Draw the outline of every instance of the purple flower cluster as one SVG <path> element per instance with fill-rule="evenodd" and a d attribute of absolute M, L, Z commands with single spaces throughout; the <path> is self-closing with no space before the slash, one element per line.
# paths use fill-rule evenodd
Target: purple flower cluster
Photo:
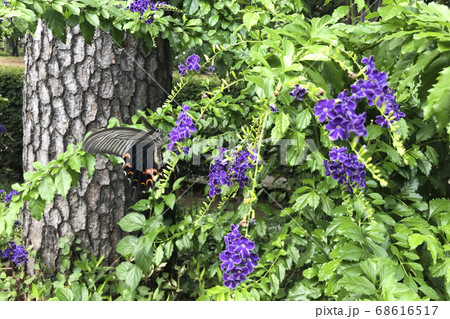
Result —
<path fill-rule="evenodd" d="M 200 58 L 198 55 L 194 54 L 190 56 L 189 56 L 185 62 L 185 64 L 182 64 L 178 65 L 179 71 L 177 72 L 179 72 L 181 76 L 185 76 L 187 71 L 198 71 L 200 68 L 199 61 L 200 63 Z"/>
<path fill-rule="evenodd" d="M 168 135 L 167 135 L 170 140 L 167 146 L 167 150 L 174 151 L 176 142 L 181 142 L 191 137 L 191 132 L 195 132 L 196 130 L 193 120 L 189 117 L 188 112 L 191 108 L 183 103 L 182 104 L 182 111 L 179 113 L 178 118 L 176 125 Z M 183 150 L 187 155 L 189 152 L 189 147 L 185 147 Z M 175 151 L 178 156 L 180 154 L 178 150 Z"/>
<path fill-rule="evenodd" d="M 351 86 L 351 91 L 358 101 L 366 97 L 369 105 L 375 105 L 380 109 L 385 108 L 384 113 L 388 118 L 390 114 L 394 119 L 391 120 L 391 124 L 401 119 L 405 114 L 399 110 L 400 106 L 396 102 L 395 92 L 390 87 L 386 80 L 387 76 L 385 72 L 378 71 L 375 67 L 374 62 L 374 56 L 370 56 L 369 58 L 366 57 L 362 59 L 362 63 L 366 64 L 368 70 L 364 73 L 367 75 L 367 80 L 359 80 Z M 389 124 L 385 117 L 385 116 L 380 115 L 376 117 L 375 122 L 383 127 L 388 128 Z"/>
<path fill-rule="evenodd" d="M 351 131 L 355 132 L 358 136 L 367 136 L 367 131 L 364 124 L 366 120 L 366 113 L 358 114 L 355 113 L 356 103 L 353 96 L 348 96 L 347 90 L 345 90 L 339 94 L 337 100 L 325 100 L 327 99 L 320 100 L 314 108 L 315 115 L 319 117 L 319 121 L 322 122 L 328 119 L 328 123 L 324 126 L 330 133 L 330 140 L 336 140 L 340 138 L 343 140 L 348 139 Z"/>
<path fill-rule="evenodd" d="M 304 98 L 301 98 L 307 93 L 306 89 L 302 87 L 297 84 L 295 86 L 296 88 L 288 94 L 295 97 L 300 101 Z"/>
<path fill-rule="evenodd" d="M 244 281 L 246 281 L 247 277 L 254 269 L 258 265 L 259 256 L 255 253 L 250 251 L 255 248 L 255 244 L 247 238 L 239 233 L 239 225 L 234 226 L 232 223 L 231 228 L 231 232 L 224 237 L 226 246 L 225 250 L 221 252 L 220 257 L 222 261 L 221 270 L 224 271 L 223 278 L 225 286 L 230 289 L 234 289 Z"/>
<path fill-rule="evenodd" d="M 134 2 L 130 4 L 130 6 L 126 8 L 132 12 L 140 12 L 140 16 L 139 19 L 142 19 L 143 14 L 148 10 L 152 11 L 156 11 L 163 7 L 163 6 L 168 5 L 166 2 L 158 2 L 154 3 L 149 0 L 135 0 Z M 154 21 L 154 15 L 151 15 L 145 22 L 146 24 L 151 25 Z"/>
<path fill-rule="evenodd" d="M 333 179 L 337 180 L 339 184 L 345 185 L 350 194 L 354 192 L 354 188 L 358 187 L 365 188 L 366 185 L 365 180 L 366 172 L 364 169 L 364 164 L 358 161 L 358 159 L 356 155 L 352 153 L 346 154 L 347 148 L 343 147 L 338 149 L 334 148 L 329 152 L 330 160 L 324 159 L 323 164 L 325 168 L 325 176 L 330 176 L 331 175 Z"/>
<path fill-rule="evenodd" d="M 21 223 L 20 222 L 16 220 L 15 222 L 14 220 L 13 229 L 20 229 L 21 227 Z"/>
<path fill-rule="evenodd" d="M 13 261 L 17 266 L 19 266 L 23 263 L 24 264 L 28 263 L 27 252 L 22 245 L 16 245 L 14 241 L 8 241 L 6 245 L 6 249 L 2 251 L 0 249 L 0 256 L 3 256 L 3 258 L 7 258 L 9 261 Z"/>
<path fill-rule="evenodd" d="M 395 102 L 395 94 L 386 81 L 386 74 L 375 69 L 373 55 L 369 58 L 363 58 L 361 62 L 367 65 L 367 70 L 366 72 L 367 80 L 358 80 L 355 84 L 351 85 L 351 95 L 345 90 L 339 94 L 337 100 L 333 99 L 329 100 L 325 99 L 319 101 L 314 108 L 314 112 L 320 122 L 328 121 L 325 127 L 330 133 L 330 139 L 335 140 L 340 139 L 344 140 L 349 138 L 350 132 L 354 132 L 357 136 L 367 136 L 367 131 L 365 127 L 366 113 L 358 114 L 355 111 L 357 103 L 366 98 L 369 105 L 376 105 L 379 109 L 385 108 L 384 114 L 387 116 L 391 113 L 394 118 L 391 123 L 405 116 L 399 109 L 399 105 Z M 386 121 L 385 117 L 381 115 L 376 118 L 375 122 L 383 127 L 389 127 L 389 123 Z"/>
<path fill-rule="evenodd" d="M 18 195 L 20 194 L 15 190 L 12 190 L 9 194 L 5 195 L 4 200 L 4 201 L 7 205 L 11 200 L 13 196 Z M 1 191 L 0 193 L 2 193 L 5 191 Z"/>
<path fill-rule="evenodd" d="M 0 133 L 6 133 L 7 131 L 7 130 L 1 123 L 0 125 Z"/>
<path fill-rule="evenodd" d="M 208 185 L 210 186 L 209 195 L 211 197 L 221 193 L 220 185 L 226 185 L 230 188 L 236 180 L 240 188 L 244 188 L 245 183 L 249 181 L 249 178 L 246 174 L 248 169 L 255 166 L 250 161 L 251 159 L 254 163 L 257 159 L 256 155 L 252 154 L 247 150 L 233 152 L 234 159 L 230 161 L 224 158 L 225 148 L 219 147 L 220 155 L 214 158 L 209 173 L 209 181 Z"/>

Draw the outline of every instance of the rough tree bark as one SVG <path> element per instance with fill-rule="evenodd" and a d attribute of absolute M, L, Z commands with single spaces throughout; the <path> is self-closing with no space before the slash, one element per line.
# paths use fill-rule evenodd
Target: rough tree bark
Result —
<path fill-rule="evenodd" d="M 116 117 L 120 122 L 129 123 L 136 110 L 151 106 L 152 110 L 162 104 L 170 90 L 171 80 L 170 50 L 166 42 L 160 41 L 157 48 L 149 54 L 144 53 L 139 42 L 127 35 L 125 48 L 116 48 L 111 37 L 97 29 L 91 45 L 87 45 L 78 27 L 68 29 L 66 44 L 55 38 L 44 22 L 40 21 L 34 37 L 27 35 L 25 47 L 25 72 L 23 96 L 23 114 L 24 136 L 23 161 L 24 171 L 31 171 L 33 161 L 40 161 L 46 164 L 70 144 L 82 141 L 86 133 L 106 127 L 109 117 Z M 113 168 L 102 156 L 98 156 L 95 174 L 90 180 L 84 171 L 80 176 L 79 187 L 71 189 L 66 199 L 58 195 L 51 205 L 47 205 L 41 221 L 33 220 L 26 205 L 22 212 L 23 229 L 27 244 L 32 244 L 38 252 L 37 256 L 49 270 L 48 276 L 56 271 L 59 254 L 58 242 L 64 236 L 81 238 L 83 246 L 88 248 L 97 256 L 104 255 L 109 266 L 115 261 L 115 245 L 124 236 L 117 224 L 127 211 L 131 190 L 119 167 Z M 27 273 L 33 273 L 34 260 L 27 265 Z"/>

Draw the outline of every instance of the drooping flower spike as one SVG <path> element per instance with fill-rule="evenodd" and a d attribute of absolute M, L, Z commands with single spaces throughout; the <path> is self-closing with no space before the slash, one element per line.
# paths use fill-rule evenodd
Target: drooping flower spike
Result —
<path fill-rule="evenodd" d="M 210 189 L 209 193 L 210 197 L 214 197 L 216 194 L 220 194 L 221 190 L 220 186 L 224 185 L 231 187 L 235 181 L 237 182 L 240 188 L 244 188 L 249 179 L 247 175 L 247 170 L 254 167 L 254 163 L 258 158 L 248 150 L 234 151 L 232 153 L 234 158 L 230 159 L 223 158 L 227 149 L 219 147 L 220 155 L 214 158 L 209 171 L 209 183 Z"/>
<path fill-rule="evenodd" d="M 10 261 L 13 261 L 18 267 L 22 264 L 26 264 L 28 261 L 27 252 L 22 245 L 16 245 L 14 241 L 11 241 L 7 242 L 6 247 L 2 252 L 0 249 L 0 257 L 6 258 Z"/>
<path fill-rule="evenodd" d="M 226 246 L 225 250 L 220 254 L 220 258 L 222 261 L 221 270 L 224 271 L 223 276 L 224 285 L 230 289 L 234 289 L 243 282 L 247 280 L 247 276 L 251 273 L 258 264 L 259 256 L 251 250 L 255 249 L 255 244 L 247 238 L 239 233 L 239 225 L 235 225 L 231 224 L 231 232 L 227 234 L 224 238 Z"/>
<path fill-rule="evenodd" d="M 139 20 L 140 18 L 141 20 L 143 15 L 147 10 L 152 11 L 157 11 L 167 5 L 169 5 L 165 2 L 159 2 L 153 3 L 152 1 L 148 0 L 135 0 L 134 2 L 130 4 L 131 5 L 125 9 L 127 9 L 132 12 L 139 12 L 140 14 Z M 154 15 L 150 15 L 150 16 L 144 23 L 151 25 L 154 21 Z"/>
<path fill-rule="evenodd" d="M 191 132 L 195 132 L 196 130 L 195 124 L 188 114 L 190 107 L 182 102 L 182 109 L 178 116 L 177 120 L 176 125 L 168 135 L 167 135 L 170 140 L 166 148 L 171 151 L 175 150 L 178 156 L 179 155 L 179 151 L 175 149 L 175 144 L 179 142 L 183 142 L 191 137 Z M 189 154 L 189 147 L 184 147 L 183 150 L 185 154 Z"/>
<path fill-rule="evenodd" d="M 367 69 L 365 73 L 367 78 L 366 80 L 359 80 L 351 86 L 350 96 L 346 89 L 339 94 L 337 99 L 333 99 L 329 100 L 325 99 L 318 101 L 314 109 L 314 113 L 320 122 L 328 121 L 325 127 L 330 133 L 330 139 L 335 140 L 340 139 L 345 140 L 349 138 L 351 132 L 353 132 L 358 136 L 367 136 L 367 131 L 365 126 L 366 118 L 366 113 L 357 114 L 355 111 L 357 103 L 366 98 L 369 105 L 375 105 L 384 112 L 384 116 L 379 114 L 376 118 L 374 122 L 386 128 L 406 115 L 399 110 L 400 106 L 396 102 L 395 94 L 387 82 L 387 75 L 383 72 L 376 70 L 374 63 L 374 56 L 371 57 L 362 59 L 362 63 L 366 64 Z M 390 121 L 386 120 L 391 116 Z"/>
<path fill-rule="evenodd" d="M 353 193 L 355 188 L 365 188 L 366 185 L 365 180 L 366 172 L 364 169 L 364 164 L 358 161 L 358 159 L 356 155 L 352 153 L 346 154 L 347 148 L 343 147 L 338 149 L 333 147 L 331 151 L 329 152 L 330 160 L 324 159 L 323 164 L 325 168 L 325 176 L 331 176 L 340 184 L 345 186 L 349 193 Z"/>

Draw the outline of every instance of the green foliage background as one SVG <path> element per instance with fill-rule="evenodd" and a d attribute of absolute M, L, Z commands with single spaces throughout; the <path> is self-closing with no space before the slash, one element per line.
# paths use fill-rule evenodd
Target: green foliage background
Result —
<path fill-rule="evenodd" d="M 78 12 L 61 0 L 58 6 L 46 10 L 42 1 L 24 1 L 25 8 L 55 21 L 48 24 L 63 38 L 62 17 L 86 24 L 85 31 L 100 24 L 134 33 L 160 32 L 182 51 L 197 46 L 210 51 L 205 66 L 215 63 L 219 75 L 229 75 L 220 86 L 213 87 L 203 80 L 203 98 L 189 101 L 198 131 L 193 140 L 190 155 L 173 156 L 149 200 L 141 200 L 118 225 L 129 234 L 116 247 L 122 258 L 120 265 L 105 274 L 99 260 L 70 248 L 66 240 L 61 245 L 64 255 L 57 280 L 23 278 L 21 289 L 15 296 L 4 291 L 5 299 L 99 300 L 450 300 L 450 245 L 449 124 L 450 104 L 448 83 L 450 50 L 450 10 L 445 6 L 417 1 L 386 1 L 375 13 L 362 1 L 354 1 L 359 10 L 366 10 L 367 18 L 378 21 L 344 24 L 349 7 L 336 8 L 331 15 L 313 17 L 302 14 L 304 6 L 291 6 L 283 1 L 253 1 L 251 6 L 236 1 L 186 1 L 182 3 L 184 15 L 174 9 L 174 14 L 161 17 L 154 29 L 149 30 L 131 14 L 118 18 L 112 8 L 108 18 L 95 0 L 72 2 L 82 7 Z M 385 71 L 406 116 L 390 131 L 369 122 L 380 112 L 363 104 L 357 107 L 368 112 L 368 136 L 348 143 L 335 143 L 353 150 L 367 166 L 367 186 L 364 192 L 349 196 L 331 179 L 325 176 L 322 164 L 332 146 L 325 129 L 312 115 L 317 99 L 334 97 L 362 75 L 361 57 L 374 54 L 377 69 Z M 237 147 L 255 148 L 264 161 L 248 174 L 252 181 L 241 191 L 236 186 L 224 189 L 220 200 L 195 203 L 177 202 L 180 193 L 193 191 L 183 177 L 169 185 L 169 177 L 180 163 L 191 161 L 194 154 L 202 155 L 202 165 L 208 166 L 207 154 L 217 154 L 217 143 L 232 144 L 237 138 L 240 142 Z M 66 196 L 71 186 L 76 187 L 79 175 L 85 169 L 92 175 L 96 159 L 78 146 L 71 147 L 48 165 L 34 164 L 36 171 L 25 173 L 25 184 L 14 186 L 20 193 L 9 206 L 1 206 L 0 232 L 4 241 L 13 234 L 12 223 L 24 201 L 28 201 L 33 217 L 41 219 L 46 204 L 54 199 L 55 193 Z M 253 242 L 262 260 L 247 281 L 232 291 L 222 285 L 219 255 L 224 248 L 223 238 L 230 226 L 255 213 L 257 223 L 244 231 Z M 150 114 L 147 119 L 156 127 L 169 132 L 181 107 L 175 104 L 190 77 L 175 87 L 165 106 Z M 294 100 L 287 94 L 297 82 L 309 90 L 303 101 Z M 280 163 L 280 148 L 276 145 L 282 138 L 296 142 L 286 153 L 286 165 Z M 167 208 L 176 207 L 177 224 L 165 224 L 161 216 Z M 168 269 L 167 264 L 176 252 L 177 258 L 175 273 Z M 267 175 L 276 178 L 271 187 L 260 184 Z M 243 84 L 245 88 L 236 96 L 226 90 Z M 269 109 L 269 103 L 276 103 L 279 112 L 274 114 Z M 133 126 L 144 129 L 138 120 L 141 113 L 133 119 Z M 151 207 L 154 213 L 148 218 L 142 213 Z M 5 286 L 14 279 L 2 274 Z M 37 9 L 27 3 L 39 3 Z"/>

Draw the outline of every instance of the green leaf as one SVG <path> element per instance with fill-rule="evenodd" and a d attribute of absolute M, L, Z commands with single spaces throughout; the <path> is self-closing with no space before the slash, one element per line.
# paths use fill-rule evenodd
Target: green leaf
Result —
<path fill-rule="evenodd" d="M 156 266 L 159 266 L 161 263 L 164 256 L 164 252 L 163 245 L 159 245 L 155 252 L 154 258 L 154 262 Z"/>
<path fill-rule="evenodd" d="M 347 238 L 351 239 L 362 244 L 366 243 L 365 237 L 363 235 L 360 227 L 352 220 L 346 216 L 339 216 L 334 219 L 329 225 L 327 229 L 327 234 L 331 234 L 335 233 L 340 234 Z"/>
<path fill-rule="evenodd" d="M 347 242 L 339 248 L 339 256 L 340 258 L 345 260 L 356 261 L 360 260 L 363 254 L 363 251 L 360 246 L 357 245 L 351 242 Z"/>
<path fill-rule="evenodd" d="M 42 17 L 46 22 L 50 30 L 52 31 L 53 35 L 60 39 L 63 43 L 65 43 L 67 34 L 66 33 L 66 20 L 64 16 L 60 13 L 54 10 L 50 9 L 46 11 L 45 12 Z"/>
<path fill-rule="evenodd" d="M 117 277 L 121 280 L 124 280 L 131 290 L 135 290 L 139 283 L 142 277 L 143 271 L 136 265 L 129 262 L 122 262 L 122 263 L 118 265 L 116 269 L 116 273 Z"/>
<path fill-rule="evenodd" d="M 426 156 L 430 161 L 433 165 L 437 165 L 439 162 L 439 156 L 435 149 L 432 147 L 427 145 L 425 153 Z"/>
<path fill-rule="evenodd" d="M 450 79 L 450 65 L 441 71 L 437 79 L 437 83 L 434 84 L 433 88 L 429 90 L 429 94 L 427 99 L 427 103 L 424 109 L 424 118 L 425 120 L 429 118 L 433 115 L 437 118 L 437 132 L 442 133 L 445 127 L 449 124 L 450 120 L 450 85 L 449 87 Z"/>
<path fill-rule="evenodd" d="M 365 277 L 358 275 L 351 274 L 350 276 L 346 275 L 341 279 L 337 283 L 348 291 L 364 295 L 372 295 L 377 293 L 377 290 L 373 284 Z"/>
<path fill-rule="evenodd" d="M 297 282 L 289 291 L 288 295 L 286 299 L 286 300 L 291 301 L 309 301 L 313 299 L 319 298 L 322 294 L 321 289 L 317 287 L 312 287 L 302 282 Z"/>
<path fill-rule="evenodd" d="M 169 194 L 165 196 L 164 197 L 164 201 L 172 210 L 176 201 L 176 197 L 175 194 L 171 193 L 172 194 Z"/>
<path fill-rule="evenodd" d="M 419 143 L 427 140 L 433 137 L 435 133 L 435 127 L 431 125 L 427 125 L 423 127 L 416 133 L 416 143 Z"/>
<path fill-rule="evenodd" d="M 144 215 L 139 213 L 130 213 L 123 217 L 121 221 L 118 223 L 121 228 L 125 231 L 130 232 L 142 229 L 145 225 L 145 223 L 146 219 Z"/>
<path fill-rule="evenodd" d="M 73 293 L 72 292 L 69 288 L 63 287 L 57 289 L 55 294 L 59 301 L 73 301 L 74 299 Z"/>
<path fill-rule="evenodd" d="M 153 240 L 146 236 L 143 236 L 139 238 L 134 251 L 133 253 L 136 265 L 137 265 L 146 273 L 148 273 L 151 269 L 152 262 L 153 256 Z"/>
<path fill-rule="evenodd" d="M 55 179 L 55 183 L 56 189 L 60 195 L 61 195 L 65 198 L 67 195 L 71 187 L 72 181 L 72 176 L 63 168 L 56 174 Z"/>
<path fill-rule="evenodd" d="M 275 126 L 272 130 L 271 137 L 273 141 L 274 145 L 275 144 L 283 137 L 287 130 L 289 126 L 289 114 L 284 113 L 280 112 L 280 113 L 275 115 Z"/>
<path fill-rule="evenodd" d="M 374 140 L 378 138 L 378 137 L 382 135 L 383 131 L 382 127 L 379 125 L 368 125 L 367 128 L 368 135 L 366 136 L 367 140 Z"/>
<path fill-rule="evenodd" d="M 52 177 L 48 175 L 40 182 L 38 189 L 40 195 L 45 201 L 49 203 L 52 201 L 55 194 L 56 188 Z"/>
<path fill-rule="evenodd" d="M 84 167 L 87 169 L 88 175 L 91 178 L 95 170 L 96 160 L 96 159 L 95 155 L 88 153 L 86 153 L 82 158 L 82 162 Z M 80 27 L 81 29 L 81 26 Z"/>
<path fill-rule="evenodd" d="M 185 176 L 184 176 L 180 178 L 179 178 L 173 183 L 172 187 L 172 191 L 174 191 L 180 188 L 181 187 L 181 183 L 185 178 Z"/>
<path fill-rule="evenodd" d="M 419 234 L 415 233 L 417 234 L 412 234 L 408 236 L 408 243 L 410 247 L 411 250 L 416 248 L 418 246 L 422 244 L 425 239 L 425 238 L 423 235 Z"/>
<path fill-rule="evenodd" d="M 394 17 L 398 17 L 403 10 L 403 9 L 404 8 L 399 5 L 386 5 L 388 6 L 380 7 L 379 6 L 378 11 L 383 20 L 388 20 Z"/>
<path fill-rule="evenodd" d="M 248 12 L 244 14 L 243 18 L 243 22 L 247 29 L 250 30 L 252 26 L 257 25 L 257 24 L 259 20 L 259 13 L 255 12 Z"/>
<path fill-rule="evenodd" d="M 443 212 L 447 212 L 445 213 L 450 214 L 450 200 L 444 199 L 434 199 L 429 202 L 430 206 L 429 211 L 429 218 L 430 218 L 434 215 Z"/>
<path fill-rule="evenodd" d="M 309 110 L 310 109 L 306 109 L 301 112 L 301 114 L 300 112 L 296 118 L 296 128 L 300 131 L 304 130 L 310 123 L 312 116 Z"/>
<path fill-rule="evenodd" d="M 71 168 L 75 171 L 79 173 L 80 173 L 81 169 L 81 167 L 82 163 L 81 158 L 79 154 L 72 155 L 69 159 L 68 163 Z"/>
<path fill-rule="evenodd" d="M 85 12 L 85 17 L 88 22 L 93 26 L 96 28 L 100 25 L 99 17 L 95 13 L 91 12 Z"/>
<path fill-rule="evenodd" d="M 321 281 L 325 281 L 331 278 L 331 277 L 335 272 L 336 269 L 339 265 L 339 261 L 335 260 L 333 260 L 324 264 L 323 264 L 319 270 L 318 275 L 318 280 Z"/>
<path fill-rule="evenodd" d="M 30 212 L 33 218 L 37 219 L 39 221 L 41 218 L 44 212 L 46 204 L 45 201 L 39 198 L 37 199 L 31 199 L 29 202 L 29 206 Z"/>
<path fill-rule="evenodd" d="M 126 236 L 120 240 L 116 247 L 116 251 L 120 254 L 126 256 L 126 255 L 130 255 L 135 249 L 138 239 L 137 237 L 128 235 L 130 236 Z"/>

